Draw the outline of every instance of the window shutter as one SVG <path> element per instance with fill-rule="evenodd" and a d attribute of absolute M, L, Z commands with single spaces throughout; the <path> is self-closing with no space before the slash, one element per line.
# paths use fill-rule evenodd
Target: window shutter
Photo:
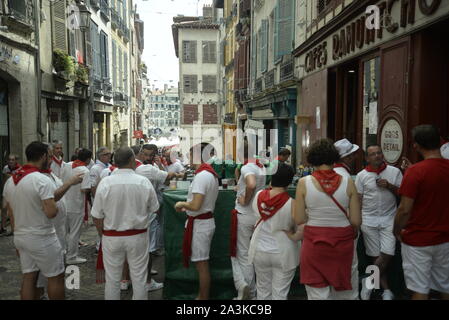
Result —
<path fill-rule="evenodd" d="M 124 52 L 124 78 L 123 82 L 124 88 L 124 92 L 127 96 L 128 92 L 128 56 L 126 52 Z"/>
<path fill-rule="evenodd" d="M 217 79 L 215 75 L 205 75 L 204 74 L 202 84 L 203 82 L 203 92 L 206 93 L 215 93 L 216 91 L 216 83 Z"/>
<path fill-rule="evenodd" d="M 252 36 L 251 55 L 251 75 L 253 83 L 255 82 L 257 74 L 257 38 L 255 33 L 253 37 Z"/>
<path fill-rule="evenodd" d="M 101 73 L 101 78 L 103 79 L 107 77 L 106 63 L 106 59 L 105 52 L 106 54 L 105 41 L 105 35 L 103 31 L 101 31 L 100 36 L 100 55 Z"/>
<path fill-rule="evenodd" d="M 267 71 L 268 65 L 268 21 L 266 20 L 262 20 L 261 33 L 261 71 L 263 72 Z"/>
<path fill-rule="evenodd" d="M 120 47 L 118 48 L 118 52 L 119 62 L 118 60 L 119 66 L 119 71 L 118 84 L 119 92 L 123 92 L 123 74 L 122 69 L 123 71 L 122 60 L 122 51 Z"/>
<path fill-rule="evenodd" d="M 203 63 L 216 63 L 216 43 L 213 41 L 203 41 L 202 44 L 203 59 Z"/>
<path fill-rule="evenodd" d="M 53 46 L 53 50 L 58 49 L 64 52 L 68 52 L 67 36 L 66 17 L 66 0 L 61 0 L 56 2 L 52 2 L 52 28 Z"/>
<path fill-rule="evenodd" d="M 93 66 L 92 65 L 92 47 L 91 36 L 91 32 L 85 32 L 85 36 L 86 54 L 86 65 L 89 67 Z"/>
<path fill-rule="evenodd" d="M 69 53 L 72 57 L 76 57 L 76 45 L 75 30 L 70 30 L 69 33 Z"/>
<path fill-rule="evenodd" d="M 116 91 L 117 85 L 117 79 L 116 81 L 117 75 L 117 70 L 116 66 L 117 64 L 116 45 L 114 40 L 112 40 L 112 78 L 113 90 Z"/>
<path fill-rule="evenodd" d="M 263 39 L 262 32 L 262 28 L 259 28 L 257 35 L 258 46 L 257 47 L 257 56 L 261 58 L 259 60 L 257 63 L 257 68 L 258 72 L 256 74 L 256 78 L 258 73 L 262 72 L 262 64 L 263 58 L 262 51 Z"/>
<path fill-rule="evenodd" d="M 279 19 L 278 24 L 278 43 L 278 58 L 284 55 L 291 54 L 294 28 L 294 0 L 279 0 L 279 10 L 278 15 Z"/>

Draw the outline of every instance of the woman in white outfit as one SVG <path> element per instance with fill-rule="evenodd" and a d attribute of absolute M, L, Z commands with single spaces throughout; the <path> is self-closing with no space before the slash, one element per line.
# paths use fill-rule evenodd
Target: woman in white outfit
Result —
<path fill-rule="evenodd" d="M 297 228 L 296 224 L 292 218 L 292 206 L 293 202 L 287 191 L 288 186 L 292 182 L 294 174 L 294 170 L 291 166 L 284 164 L 280 164 L 277 171 L 272 177 L 271 184 L 271 188 L 259 191 L 256 195 L 252 203 L 253 212 L 257 214 L 258 221 L 250 243 L 249 252 L 249 262 L 254 264 L 256 277 L 257 300 L 286 300 L 297 267 L 299 263 L 299 241 L 302 237 L 302 227 Z"/>

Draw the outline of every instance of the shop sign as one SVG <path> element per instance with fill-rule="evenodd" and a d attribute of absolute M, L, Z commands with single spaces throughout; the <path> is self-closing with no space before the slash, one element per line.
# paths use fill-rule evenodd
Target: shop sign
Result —
<path fill-rule="evenodd" d="M 388 163 L 396 163 L 399 159 L 402 153 L 403 147 L 403 136 L 402 129 L 398 121 L 394 119 L 389 119 L 384 125 L 381 132 L 381 145 L 382 149 L 385 159 Z"/>

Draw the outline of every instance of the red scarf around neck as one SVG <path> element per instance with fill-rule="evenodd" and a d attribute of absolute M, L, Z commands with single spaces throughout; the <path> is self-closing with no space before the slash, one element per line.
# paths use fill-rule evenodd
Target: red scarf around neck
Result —
<path fill-rule="evenodd" d="M 110 165 L 108 169 L 111 171 L 109 172 L 113 172 L 116 168 L 117 170 L 117 167 L 113 165 L 111 165 L 111 167 Z"/>
<path fill-rule="evenodd" d="M 11 169 L 8 164 L 8 167 L 11 173 L 12 172 L 13 172 L 20 169 L 21 167 L 17 162 L 15 166 L 15 167 Z"/>
<path fill-rule="evenodd" d="M 195 171 L 195 175 L 203 171 L 207 171 L 211 173 L 217 178 L 218 178 L 218 176 L 217 174 L 210 164 L 206 163 L 202 163 L 199 168 Z"/>
<path fill-rule="evenodd" d="M 36 166 L 30 165 L 27 164 L 18 169 L 12 176 L 13 181 L 16 186 L 25 176 L 26 176 L 31 173 L 41 171 Z"/>
<path fill-rule="evenodd" d="M 338 188 L 340 185 L 340 181 L 341 183 L 342 176 L 338 174 L 333 170 L 315 170 L 312 174 L 312 176 L 316 178 L 324 192 L 332 196 Z"/>
<path fill-rule="evenodd" d="M 372 172 L 377 174 L 378 175 L 387 168 L 387 164 L 385 162 L 381 162 L 383 163 L 376 169 L 371 166 L 372 165 L 367 165 L 365 168 L 366 171 L 368 172 Z"/>
<path fill-rule="evenodd" d="M 262 163 L 258 160 L 260 159 L 247 159 L 244 163 L 244 165 L 247 165 L 249 163 L 255 163 L 258 167 L 262 168 L 264 167 Z"/>
<path fill-rule="evenodd" d="M 77 159 L 78 160 L 74 160 L 72 164 L 72 169 L 83 166 L 87 166 L 85 162 L 82 161 Z"/>
<path fill-rule="evenodd" d="M 52 161 L 55 162 L 60 168 L 61 166 L 63 161 L 62 157 L 60 161 L 55 155 L 54 156 L 53 154 Z"/>
<path fill-rule="evenodd" d="M 39 170 L 40 173 L 47 174 L 51 174 L 52 171 L 49 167 L 48 169 L 43 169 Z"/>
<path fill-rule="evenodd" d="M 267 188 L 259 193 L 257 200 L 258 209 L 261 219 L 257 222 L 256 227 L 261 221 L 265 221 L 269 219 L 275 215 L 286 203 L 290 198 L 288 192 L 283 192 L 273 197 L 270 196 L 271 188 Z"/>
<path fill-rule="evenodd" d="M 349 166 L 344 163 L 338 163 L 334 165 L 334 168 L 343 168 L 350 174 L 351 174 L 351 170 Z"/>
<path fill-rule="evenodd" d="M 135 161 L 136 163 L 136 168 L 144 164 L 139 160 L 136 159 Z"/>

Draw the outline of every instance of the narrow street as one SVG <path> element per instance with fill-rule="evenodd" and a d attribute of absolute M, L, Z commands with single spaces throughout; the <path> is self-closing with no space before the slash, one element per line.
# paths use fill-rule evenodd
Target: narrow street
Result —
<path fill-rule="evenodd" d="M 70 290 L 66 289 L 66 300 L 104 300 L 104 284 L 96 284 L 95 279 L 96 272 L 95 268 L 97 256 L 95 252 L 96 231 L 94 225 L 89 225 L 87 230 L 83 230 L 81 237 L 82 241 L 89 245 L 80 248 L 80 256 L 87 258 L 87 263 L 79 265 L 81 278 L 79 290 Z M 20 294 L 19 292 L 21 284 L 20 262 L 15 252 L 13 241 L 13 236 L 6 237 L 2 236 L 0 239 L 0 300 L 20 300 Z M 164 257 L 157 257 L 153 256 L 153 269 L 160 273 L 153 278 L 158 282 L 164 281 Z M 149 292 L 149 300 L 160 300 L 163 296 L 163 290 Z M 121 300 L 132 300 L 132 289 L 126 291 L 122 291 Z"/>

